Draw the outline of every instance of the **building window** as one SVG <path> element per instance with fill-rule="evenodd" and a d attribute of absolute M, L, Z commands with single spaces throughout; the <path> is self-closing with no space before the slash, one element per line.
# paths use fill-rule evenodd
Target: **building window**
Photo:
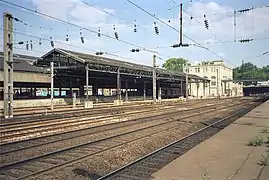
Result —
<path fill-rule="evenodd" d="M 226 77 L 228 76 L 223 76 L 224 79 L 228 78 Z"/>
<path fill-rule="evenodd" d="M 204 78 L 208 79 L 207 75 L 206 77 L 205 75 Z"/>
<path fill-rule="evenodd" d="M 211 86 L 216 86 L 216 82 L 211 82 Z"/>
<path fill-rule="evenodd" d="M 211 79 L 216 79 L 216 76 L 212 76 Z"/>

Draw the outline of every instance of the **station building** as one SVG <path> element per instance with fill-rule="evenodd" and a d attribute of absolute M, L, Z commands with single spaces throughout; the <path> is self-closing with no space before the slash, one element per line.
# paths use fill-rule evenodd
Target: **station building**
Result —
<path fill-rule="evenodd" d="M 89 95 L 88 100 L 95 101 L 112 101 L 120 97 L 124 101 L 133 100 L 141 100 L 152 99 L 152 77 L 153 67 L 128 62 L 100 56 L 71 51 L 64 49 L 59 49 L 55 48 L 45 54 L 41 57 L 36 57 L 14 54 L 14 98 L 15 102 L 21 99 L 27 99 L 30 103 L 29 99 L 47 99 L 49 104 L 50 92 L 50 63 L 53 62 L 54 66 L 54 95 L 55 101 L 58 99 L 64 99 L 61 102 L 69 101 L 75 93 L 78 101 L 81 102 L 86 98 L 86 67 L 88 67 Z M 157 79 L 157 99 L 168 98 L 177 98 L 186 95 L 186 77 L 185 73 L 176 73 L 160 68 L 156 69 Z M 194 83 L 200 83 L 204 88 L 202 94 L 208 94 L 210 80 L 196 75 L 188 75 L 188 82 L 189 86 Z M 0 60 L 0 68 L 1 98 L 3 100 L 3 53 L 1 53 Z"/>
<path fill-rule="evenodd" d="M 210 90 L 209 96 L 243 96 L 243 84 L 239 82 L 233 82 L 233 68 L 227 65 L 221 60 L 217 61 L 208 61 L 197 64 L 192 64 L 189 68 L 189 73 L 192 74 L 202 77 L 206 78 L 206 79 L 210 80 L 209 88 Z M 194 83 L 189 86 L 191 96 L 200 96 L 202 95 L 202 91 L 201 86 L 199 83 Z"/>

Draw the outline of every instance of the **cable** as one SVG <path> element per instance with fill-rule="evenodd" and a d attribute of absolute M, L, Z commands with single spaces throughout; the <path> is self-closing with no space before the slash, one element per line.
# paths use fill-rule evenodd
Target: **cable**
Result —
<path fill-rule="evenodd" d="M 156 19 L 165 25 L 176 31 L 176 32 L 180 33 L 177 29 L 171 26 L 165 22 L 153 15 L 149 12 L 138 5 L 129 0 L 125 0 L 127 1 L 144 12 Z M 201 46 L 208 51 L 217 56 L 223 60 L 226 60 L 221 56 L 219 55 L 215 52 L 206 47 L 204 47 L 195 40 L 188 36 L 184 34 L 182 35 L 192 41 Z"/>
<path fill-rule="evenodd" d="M 224 44 L 235 43 L 239 43 L 240 41 L 240 40 L 238 41 L 222 41 L 208 42 L 204 42 L 206 43 L 201 42 L 198 44 L 208 44 L 206 45 L 215 44 Z M 148 48 L 151 49 L 160 49 L 167 48 L 171 48 L 171 45 L 165 45 L 167 46 L 163 46 Z M 269 40 L 269 37 L 263 37 L 265 38 L 261 38 L 251 39 L 252 41 L 256 41 Z M 195 44 L 191 44 L 189 45 L 193 45 Z"/>
<path fill-rule="evenodd" d="M 14 34 L 17 34 L 26 36 L 31 37 L 36 39 L 40 39 L 41 38 L 43 40 L 48 41 L 50 42 L 51 40 L 50 39 L 36 36 L 24 33 L 23 32 L 13 31 Z M 58 41 L 54 41 L 54 42 L 65 45 L 81 49 L 89 50 L 96 53 L 97 52 L 98 52 L 97 50 L 88 48 L 80 47 L 75 45 L 69 44 L 62 42 Z M 135 60 L 128 57 L 121 56 L 110 52 L 104 52 L 104 55 L 108 55 L 124 59 L 128 59 Z M 2 28 L 0 28 L 1 31 L 4 31 L 4 29 Z M 29 52 L 34 50 L 30 50 L 28 51 L 27 49 L 28 53 Z M 43 53 L 45 52 L 40 52 Z M 47 53 L 46 51 L 45 54 Z"/>
<path fill-rule="evenodd" d="M 258 6 L 255 6 L 257 7 L 253 6 L 250 8 L 246 8 L 235 10 L 235 11 L 240 13 L 244 13 L 244 12 L 245 9 L 254 10 L 258 9 L 267 8 L 269 7 L 269 5 L 262 5 Z M 229 11 L 231 12 L 221 13 L 210 13 L 210 15 L 233 15 L 234 13 L 234 11 Z M 242 10 L 243 12 L 241 12 Z"/>
<path fill-rule="evenodd" d="M 258 58 L 267 54 L 269 54 L 269 51 L 265 51 L 267 52 L 262 53 L 256 57 Z"/>
<path fill-rule="evenodd" d="M 135 25 L 138 27 L 142 28 L 150 32 L 151 32 L 150 30 L 144 27 L 137 24 L 126 22 L 128 21 L 111 13 L 106 11 L 101 8 L 97 7 L 86 2 L 81 2 L 84 4 L 90 7 L 94 8 L 115 18 L 125 22 L 127 26 L 128 25 L 131 25 L 133 27 Z M 163 36 L 158 36 L 164 39 L 169 41 L 169 39 Z"/>
<path fill-rule="evenodd" d="M 17 7 L 28 11 L 31 12 L 35 13 L 48 18 L 53 19 L 62 23 L 63 23 L 79 28 L 90 32 L 98 35 L 98 33 L 105 37 L 109 38 L 110 39 L 116 40 L 125 44 L 127 44 L 131 46 L 134 46 L 140 48 L 144 51 L 153 52 L 151 53 L 159 54 L 159 55 L 168 57 L 170 57 L 156 51 L 152 51 L 152 50 L 146 48 L 139 45 L 137 45 L 127 41 L 119 39 L 117 39 L 114 37 L 98 32 L 82 26 L 66 21 L 52 16 L 38 11 L 37 10 L 33 10 L 29 8 L 19 5 L 9 2 L 5 0 L 0 0 L 1 2 Z"/>

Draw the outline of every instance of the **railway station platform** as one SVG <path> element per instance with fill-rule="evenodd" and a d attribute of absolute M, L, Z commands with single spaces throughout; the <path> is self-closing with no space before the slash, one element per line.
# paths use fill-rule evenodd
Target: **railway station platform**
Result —
<path fill-rule="evenodd" d="M 218 133 L 192 149 L 160 170 L 152 174 L 152 179 L 159 180 L 269 180 L 269 161 L 268 157 L 269 151 L 269 100 L 254 109 Z M 259 144 L 258 146 L 250 146 L 250 142 Z M 260 147 L 260 143 L 261 138 L 263 142 Z"/>

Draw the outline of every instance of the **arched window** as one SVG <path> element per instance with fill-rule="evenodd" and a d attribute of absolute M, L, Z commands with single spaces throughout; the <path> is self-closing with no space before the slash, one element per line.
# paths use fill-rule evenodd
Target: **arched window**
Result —
<path fill-rule="evenodd" d="M 216 79 L 216 76 L 212 76 L 211 79 Z"/>

